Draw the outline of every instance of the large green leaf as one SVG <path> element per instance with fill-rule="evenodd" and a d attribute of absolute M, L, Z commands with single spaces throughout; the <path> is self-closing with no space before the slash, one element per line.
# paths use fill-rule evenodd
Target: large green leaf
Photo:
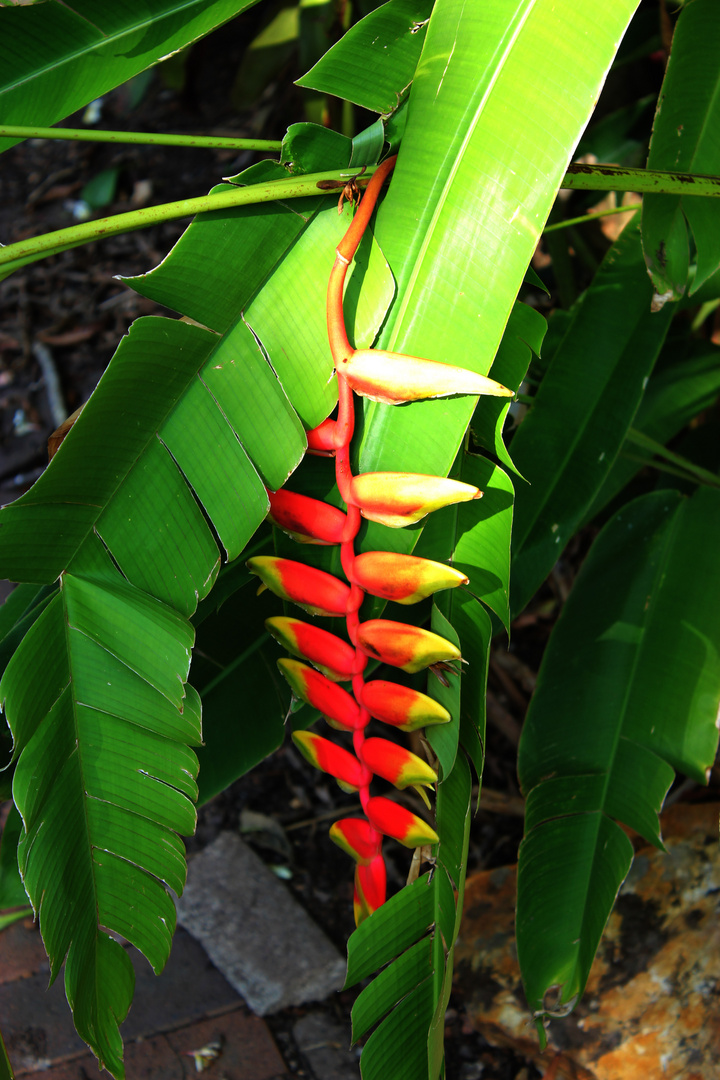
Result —
<path fill-rule="evenodd" d="M 619 0 L 603 5 L 602 19 L 595 19 L 595 9 L 572 0 L 502 0 L 491 5 L 439 0 L 434 7 L 421 60 L 410 93 L 408 121 L 393 180 L 378 214 L 376 235 L 397 280 L 399 298 L 384 329 L 380 342 L 400 351 L 455 363 L 487 374 L 497 349 L 519 288 L 573 149 L 588 119 L 618 43 L 637 4 L 630 0 Z M 447 475 L 475 403 L 463 400 L 422 402 L 406 410 L 370 404 L 360 447 L 362 469 L 403 468 Z M 528 73 L 532 71 L 532 108 L 527 105 Z M 557 91 L 557 76 L 563 71 L 562 92 Z"/>
<path fill-rule="evenodd" d="M 99 5 L 91 0 L 74 0 L 72 6 L 53 0 L 41 4 L 3 6 L 0 10 L 0 107 L 5 124 L 49 126 L 220 25 L 253 4 L 255 0 L 129 0 L 119 3 Z M 19 139 L 1 138 L 0 152 L 17 143 Z"/>
<path fill-rule="evenodd" d="M 714 0 L 695 0 L 684 7 L 674 31 L 671 53 L 656 112 L 647 168 L 712 175 L 720 171 L 720 141 L 716 138 L 720 119 L 720 72 L 717 61 L 720 44 L 720 9 Z M 692 231 L 696 252 L 696 268 L 691 293 L 696 291 L 720 266 L 720 207 L 714 200 L 684 196 L 648 195 L 643 199 L 642 224 L 644 253 L 656 290 L 656 304 L 679 299 L 686 290 L 690 257 L 688 226 Z"/>
<path fill-rule="evenodd" d="M 37 908 L 53 971 L 67 958 L 66 987 L 78 1030 L 115 1076 L 123 1072 L 117 1026 L 129 1008 L 133 984 L 124 953 L 98 929 L 99 922 L 135 942 L 159 970 L 170 948 L 172 905 L 156 875 L 179 892 L 183 878 L 156 861 L 170 845 L 156 831 L 166 830 L 184 867 L 175 831 L 193 831 L 196 758 L 178 760 L 182 747 L 168 755 L 163 739 L 199 741 L 199 703 L 196 692 L 184 687 L 193 635 L 185 620 L 213 585 L 223 552 L 232 559 L 243 550 L 268 510 L 265 486 L 280 487 L 305 452 L 305 431 L 284 387 L 289 387 L 309 422 L 322 420 L 332 404 L 328 362 L 318 364 L 313 348 L 277 360 L 283 384 L 230 297 L 217 306 L 221 334 L 186 322 L 155 318 L 137 320 L 47 471 L 26 495 L 0 513 L 0 560 L 12 578 L 49 583 L 61 575 L 62 589 L 36 619 L 41 594 L 21 595 L 5 621 L 16 636 L 26 632 L 1 684 L 18 759 L 13 792 L 27 833 L 18 850 L 26 889 Z M 385 261 L 371 258 L 362 268 L 366 288 L 357 304 L 357 334 L 372 340 L 393 290 Z M 229 751 L 219 775 L 208 769 L 209 790 L 226 783 L 278 743 L 282 722 L 265 727 L 265 740 L 252 741 L 245 757 Z M 302 225 L 333 247 L 345 227 L 332 201 Z M 233 682 L 209 689 L 211 730 Z M 265 267 L 241 262 L 249 298 L 265 277 Z M 80 890 L 85 904 L 73 907 L 63 885 Z M 144 816 L 141 829 L 126 828 L 125 813 Z M 236 740 L 258 718 L 245 712 Z M 106 742 L 98 743 L 96 718 L 104 716 Z M 130 868 L 129 842 L 137 847 L 138 872 Z M 295 234 L 285 238 L 287 258 L 297 249 Z M 140 889 L 147 898 L 135 914 L 133 896 Z M 231 716 L 225 708 L 218 743 Z M 268 314 L 255 325 L 273 326 Z"/>
<path fill-rule="evenodd" d="M 645 391 L 633 423 L 633 429 L 664 445 L 676 435 L 695 417 L 705 409 L 711 408 L 720 393 L 720 350 L 710 342 L 691 341 L 688 352 L 654 372 Z M 589 520 L 612 499 L 653 456 L 651 451 L 645 450 L 627 439 L 586 516 Z M 676 353 L 676 345 L 671 352 Z"/>
<path fill-rule="evenodd" d="M 512 441 L 513 460 L 527 482 L 517 484 L 513 541 L 512 612 L 520 611 L 551 569 L 596 498 L 618 454 L 633 419 L 670 322 L 670 312 L 651 313 L 650 304 L 652 288 L 647 278 L 637 229 L 629 226 L 607 255 L 591 286 L 561 325 L 565 328 L 532 406 Z"/>
<path fill-rule="evenodd" d="M 298 81 L 298 85 L 340 96 L 373 112 L 390 113 L 396 109 L 412 82 L 425 38 L 428 22 L 433 6 L 433 0 L 390 0 L 355 25 L 334 48 L 328 51 L 312 69 Z"/>
<path fill-rule="evenodd" d="M 632 859 L 632 845 L 620 826 L 624 824 L 661 847 L 658 814 L 676 768 L 704 784 L 715 756 L 718 739 L 716 721 L 720 695 L 720 569 L 713 546 L 706 541 L 720 529 L 720 492 L 705 488 L 688 500 L 671 491 L 654 492 L 628 505 L 607 524 L 592 547 L 546 650 L 520 744 L 519 777 L 527 798 L 526 834 L 521 847 L 518 886 L 518 953 L 529 1003 L 536 1013 L 575 1002 L 583 990 L 604 924 Z"/>
<path fill-rule="evenodd" d="M 470 822 L 470 772 L 464 756 L 459 754 L 452 772 L 437 788 L 437 830 L 440 837 L 434 870 L 397 894 L 360 926 L 349 941 L 347 985 L 351 985 L 392 961 L 375 981 L 363 990 L 353 1008 L 353 1038 L 358 1038 L 381 1020 L 362 1050 L 361 1065 L 362 1080 L 391 1076 L 396 1080 L 417 1080 L 424 1075 L 436 1080 L 442 1066 L 442 1025 L 439 1036 L 433 1018 L 440 1005 L 443 1018 L 452 974 L 452 945 L 459 929 Z"/>
<path fill-rule="evenodd" d="M 83 577 L 64 573 L 61 588 L 25 636 L 0 682 L 0 694 L 14 739 L 17 758 L 12 795 L 24 822 L 17 854 L 24 885 L 38 916 L 54 979 L 65 960 L 65 986 L 79 1032 L 114 1076 L 122 1076 L 122 1044 L 118 1029 L 131 1003 L 134 975 L 127 953 L 99 927 L 115 931 L 135 944 L 159 972 L 168 957 L 176 914 L 166 886 L 181 893 L 185 877 L 184 849 L 176 833 L 194 829 L 197 761 L 187 743 L 200 743 L 200 713 L 198 696 L 184 686 L 194 632 L 181 616 L 123 580 L 99 545 L 85 563 Z"/>

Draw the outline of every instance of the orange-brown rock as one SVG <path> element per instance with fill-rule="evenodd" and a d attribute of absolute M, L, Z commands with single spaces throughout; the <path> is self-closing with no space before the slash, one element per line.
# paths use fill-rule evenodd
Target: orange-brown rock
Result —
<path fill-rule="evenodd" d="M 456 984 L 466 1004 L 469 1021 L 492 1043 L 511 1046 L 533 1058 L 541 1069 L 556 1065 L 555 1076 L 588 1080 L 715 1080 L 720 1074 L 720 922 L 717 909 L 720 890 L 720 852 L 718 846 L 718 803 L 694 806 L 678 805 L 662 816 L 667 855 L 651 847 L 640 847 L 604 934 L 583 999 L 571 1016 L 551 1022 L 548 1050 L 541 1056 L 521 986 L 515 951 L 514 918 L 516 871 L 514 866 L 478 873 L 468 879 L 465 895 L 465 916 L 456 950 Z"/>

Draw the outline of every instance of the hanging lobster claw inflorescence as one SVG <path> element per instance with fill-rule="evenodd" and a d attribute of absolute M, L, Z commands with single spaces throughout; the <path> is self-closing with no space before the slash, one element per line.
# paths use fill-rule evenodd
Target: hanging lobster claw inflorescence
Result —
<path fill-rule="evenodd" d="M 352 734 L 353 754 L 320 735 L 305 731 L 293 733 L 294 744 L 313 765 L 334 777 L 344 790 L 358 792 L 365 818 L 347 818 L 334 823 L 329 836 L 356 861 L 354 905 L 357 924 L 385 901 L 386 875 L 382 851 L 383 835 L 414 848 L 438 843 L 436 831 L 422 818 L 389 798 L 369 794 L 374 774 L 402 790 L 412 785 L 430 807 L 425 791 L 438 781 L 433 767 L 392 740 L 365 735 L 371 717 L 403 732 L 450 721 L 450 714 L 433 698 L 402 685 L 381 679 L 365 681 L 364 673 L 369 657 L 411 673 L 430 667 L 439 674 L 461 659 L 460 650 L 448 640 L 423 628 L 383 619 L 359 620 L 359 609 L 366 594 L 413 605 L 436 591 L 469 583 L 465 575 L 450 566 L 410 555 L 373 551 L 355 555 L 354 544 L 362 517 L 396 528 L 412 524 L 438 508 L 482 497 L 477 487 L 442 477 L 396 472 L 351 473 L 349 453 L 354 430 L 354 393 L 391 405 L 454 394 L 513 396 L 511 391 L 488 378 L 454 366 L 379 350 L 354 350 L 347 339 L 342 309 L 345 274 L 370 218 L 383 183 L 396 164 L 391 157 L 377 169 L 338 248 L 328 287 L 328 332 L 338 383 L 339 402 L 337 419 L 328 419 L 308 434 L 308 451 L 335 458 L 336 481 L 347 511 L 284 489 L 269 493 L 271 521 L 302 543 L 340 544 L 342 568 L 349 584 L 330 574 L 291 560 L 266 556 L 250 558 L 248 566 L 266 588 L 317 616 L 345 616 L 349 642 L 298 618 L 276 617 L 266 620 L 267 629 L 295 658 L 279 659 L 278 665 L 296 697 L 318 709 L 332 728 Z M 337 684 L 351 681 L 352 693 Z"/>

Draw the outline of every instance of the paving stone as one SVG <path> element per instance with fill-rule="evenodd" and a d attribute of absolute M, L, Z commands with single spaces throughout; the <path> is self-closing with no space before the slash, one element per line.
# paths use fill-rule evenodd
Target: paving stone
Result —
<path fill-rule="evenodd" d="M 247 1014 L 246 1009 L 234 1011 L 212 1020 L 200 1022 L 168 1034 L 167 1039 L 174 1052 L 182 1062 L 185 1071 L 181 1075 L 188 1078 L 196 1075 L 194 1060 L 189 1053 L 216 1041 L 221 1041 L 221 1053 L 213 1070 L 208 1072 L 208 1080 L 221 1075 L 228 1080 L 272 1080 L 285 1074 L 284 1062 L 265 1024 L 258 1018 Z"/>
<path fill-rule="evenodd" d="M 283 1061 L 264 1023 L 257 1018 L 247 1014 L 247 1009 L 243 1006 L 218 1018 L 189 1025 L 173 1032 L 126 1044 L 125 1063 L 127 1080 L 187 1080 L 198 1075 L 191 1052 L 217 1040 L 222 1043 L 222 1050 L 211 1070 L 206 1073 L 208 1080 L 223 1076 L 226 1080 L 278 1080 L 286 1075 Z M 101 1073 L 93 1056 L 86 1054 L 69 1062 L 56 1065 L 42 1074 L 48 1080 L 108 1080 L 107 1072 Z"/>
<path fill-rule="evenodd" d="M 189 863 L 187 888 L 178 902 L 178 920 L 201 943 L 212 960 L 255 1012 L 261 1016 L 289 1006 L 323 999 L 344 984 L 345 962 L 323 933 L 275 876 L 235 833 L 224 832 Z"/>
<path fill-rule="evenodd" d="M 121 1029 L 125 1040 L 151 1035 L 235 1006 L 239 1003 L 239 996 L 211 963 L 201 947 L 185 931 L 177 930 L 169 962 L 161 975 L 156 977 L 145 959 L 134 949 L 129 950 L 136 974 L 135 998 L 127 1020 Z M 46 1069 L 50 1064 L 86 1051 L 85 1045 L 76 1034 L 65 996 L 62 973 L 51 987 L 47 988 L 48 974 L 39 974 L 0 986 L 0 1024 L 11 1061 L 16 1072 Z"/>
<path fill-rule="evenodd" d="M 350 1048 L 351 1035 L 350 1024 L 344 1027 L 323 1013 L 308 1013 L 293 1025 L 293 1035 L 298 1047 L 307 1059 L 317 1080 L 359 1080 L 360 1074 L 358 1056 Z"/>
<path fill-rule="evenodd" d="M 550 1050 L 540 1056 L 518 974 L 514 937 L 515 867 L 472 875 L 465 888 L 465 914 L 456 951 L 456 985 L 466 1005 L 469 1022 L 495 1045 L 509 1045 L 535 1059 L 542 1069 L 555 1060 L 556 1076 L 589 1080 L 715 1080 L 720 1074 L 720 924 L 718 917 L 720 889 L 720 851 L 718 847 L 718 804 L 676 805 L 661 818 L 667 853 L 639 845 L 631 872 L 622 888 L 602 940 L 583 999 L 571 1017 L 553 1021 L 549 1031 Z"/>
<path fill-rule="evenodd" d="M 24 919 L 12 924 L 0 933 L 0 985 L 19 979 L 42 973 L 49 977 L 49 964 L 37 925 L 30 919 Z"/>

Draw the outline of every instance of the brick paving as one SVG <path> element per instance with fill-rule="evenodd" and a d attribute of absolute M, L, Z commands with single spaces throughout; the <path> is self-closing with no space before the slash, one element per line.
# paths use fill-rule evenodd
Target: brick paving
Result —
<path fill-rule="evenodd" d="M 184 930 L 178 930 L 166 970 L 157 978 L 142 957 L 130 950 L 136 970 L 136 988 L 133 1006 L 123 1028 L 127 1080 L 178 1080 L 197 1075 L 192 1051 L 219 1040 L 222 1052 L 206 1075 L 211 1080 L 290 1080 L 290 1074 L 265 1022 L 252 1014 L 237 993 L 211 963 L 201 947 Z M 48 990 L 48 966 L 39 933 L 30 920 L 18 922 L 0 933 L 0 1027 L 16 1077 L 26 1077 L 41 1071 L 47 1080 L 99 1080 L 101 1075 L 93 1056 L 75 1032 L 62 985 L 62 974 Z"/>

